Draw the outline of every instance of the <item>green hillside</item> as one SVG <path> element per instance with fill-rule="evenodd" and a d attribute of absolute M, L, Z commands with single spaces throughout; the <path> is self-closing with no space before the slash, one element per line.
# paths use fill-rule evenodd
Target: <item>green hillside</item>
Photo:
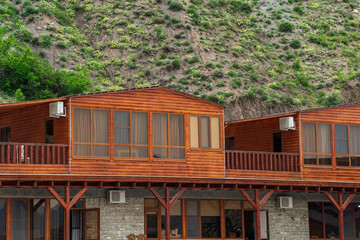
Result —
<path fill-rule="evenodd" d="M 291 0 L 265 0 L 261 1 L 229 0 L 101 0 L 67 1 L 43 0 L 36 1 L 22 0 L 9 1 L 0 0 L 0 14 L 2 33 L 0 63 L 1 70 L 0 89 L 6 94 L 21 100 L 38 98 L 90 91 L 110 90 L 159 84 L 226 105 L 234 118 L 308 107 L 324 106 L 360 100 L 360 52 L 360 0 L 315 0 L 311 1 Z M 6 58 L 9 54 L 22 61 L 24 52 L 31 56 L 31 67 L 15 66 Z M 21 68 L 19 75 L 14 76 L 14 68 Z"/>

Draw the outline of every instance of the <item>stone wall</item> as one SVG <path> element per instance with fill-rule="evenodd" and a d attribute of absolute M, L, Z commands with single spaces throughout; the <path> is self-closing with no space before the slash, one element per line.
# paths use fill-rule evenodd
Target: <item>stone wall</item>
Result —
<path fill-rule="evenodd" d="M 122 240 L 127 239 L 126 236 L 132 233 L 137 234 L 144 233 L 144 198 L 126 198 L 126 203 L 116 204 L 109 204 L 105 198 L 86 198 L 86 209 L 96 208 L 100 208 L 100 240 Z"/>
<path fill-rule="evenodd" d="M 302 200 L 293 198 L 293 209 L 283 209 L 277 208 L 275 199 L 272 199 L 267 202 L 263 208 L 264 210 L 268 210 L 268 216 L 269 234 L 271 240 L 309 240 L 309 227 L 308 206 L 307 201 Z"/>

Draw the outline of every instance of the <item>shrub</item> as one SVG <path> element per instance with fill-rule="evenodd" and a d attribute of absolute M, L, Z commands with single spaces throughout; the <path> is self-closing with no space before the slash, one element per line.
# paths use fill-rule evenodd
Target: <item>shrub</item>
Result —
<path fill-rule="evenodd" d="M 339 90 L 334 90 L 331 94 L 326 97 L 324 105 L 325 104 L 327 106 L 338 105 L 342 103 L 342 98 L 341 94 Z"/>
<path fill-rule="evenodd" d="M 171 1 L 169 4 L 169 9 L 172 11 L 180 11 L 184 9 L 183 5 L 179 2 L 177 2 Z"/>
<path fill-rule="evenodd" d="M 213 76 L 218 78 L 222 78 L 224 75 L 222 70 L 220 69 L 215 69 L 213 73 Z"/>
<path fill-rule="evenodd" d="M 301 58 L 298 58 L 294 61 L 293 68 L 298 71 L 301 70 Z"/>
<path fill-rule="evenodd" d="M 64 62 L 68 61 L 67 60 L 67 57 L 63 55 L 61 55 L 59 59 Z"/>
<path fill-rule="evenodd" d="M 293 9 L 293 11 L 299 14 L 299 15 L 303 15 L 304 12 L 302 7 L 300 6 L 295 6 Z"/>
<path fill-rule="evenodd" d="M 224 87 L 225 85 L 225 83 L 224 82 L 220 82 L 216 84 L 216 87 Z"/>
<path fill-rule="evenodd" d="M 32 32 L 31 32 L 24 28 L 21 28 L 15 32 L 15 36 L 19 39 L 25 42 L 31 42 L 33 39 Z"/>
<path fill-rule="evenodd" d="M 294 24 L 284 21 L 286 22 L 281 22 L 279 25 L 279 31 L 282 32 L 292 32 L 294 29 Z"/>
<path fill-rule="evenodd" d="M 215 68 L 215 65 L 211 62 L 207 62 L 205 65 L 205 67 L 210 68 Z"/>
<path fill-rule="evenodd" d="M 57 43 L 56 46 L 56 47 L 64 49 L 68 47 L 66 43 L 67 42 L 61 41 Z"/>
<path fill-rule="evenodd" d="M 194 56 L 190 57 L 192 56 L 187 56 L 185 59 L 186 62 L 190 64 L 192 64 L 200 61 L 199 57 L 198 56 Z"/>
<path fill-rule="evenodd" d="M 293 39 L 290 43 L 290 46 L 295 49 L 297 49 L 301 47 L 301 41 L 297 39 Z"/>
<path fill-rule="evenodd" d="M 240 12 L 248 14 L 250 14 L 252 11 L 251 5 L 247 2 L 244 2 L 240 0 L 234 0 L 230 1 L 231 8 L 233 12 Z"/>
<path fill-rule="evenodd" d="M 177 70 L 181 68 L 181 62 L 179 58 L 175 58 L 171 63 L 171 68 Z"/>
<path fill-rule="evenodd" d="M 44 48 L 50 48 L 52 45 L 52 37 L 48 35 L 42 35 L 41 39 L 39 41 L 39 45 Z"/>

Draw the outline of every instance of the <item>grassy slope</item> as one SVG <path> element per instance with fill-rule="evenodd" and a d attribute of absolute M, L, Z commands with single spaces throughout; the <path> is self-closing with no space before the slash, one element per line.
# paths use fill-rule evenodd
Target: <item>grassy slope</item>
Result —
<path fill-rule="evenodd" d="M 143 0 L 124 1 L 118 0 L 50 1 L 30 1 L 18 0 L 11 2 L 2 0 L 0 14 L 13 7 L 20 11 L 19 18 L 8 16 L 5 25 L 9 32 L 15 32 L 22 41 L 27 41 L 31 47 L 43 57 L 47 58 L 55 68 L 74 68 L 79 64 L 88 66 L 93 72 L 92 77 L 96 83 L 96 90 L 105 89 L 115 89 L 161 83 L 166 86 L 211 100 L 230 105 L 231 112 L 240 108 L 257 109 L 250 115 L 259 115 L 265 106 L 268 112 L 294 108 L 314 107 L 358 100 L 360 50 L 360 41 L 359 0 L 337 1 L 333 0 L 295 1 L 288 0 L 282 1 L 273 0 L 263 1 L 217 0 L 175 0 L 167 2 L 163 0 Z M 244 115 L 238 110 L 237 114 Z"/>

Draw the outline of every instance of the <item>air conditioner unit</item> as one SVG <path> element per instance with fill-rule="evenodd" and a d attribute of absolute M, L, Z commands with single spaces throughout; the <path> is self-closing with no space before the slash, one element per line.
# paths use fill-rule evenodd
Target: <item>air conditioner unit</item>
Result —
<path fill-rule="evenodd" d="M 109 203 L 125 203 L 125 191 L 123 190 L 110 190 L 108 191 L 107 192 L 107 199 Z"/>
<path fill-rule="evenodd" d="M 291 197 L 286 197 L 282 196 L 284 197 L 278 197 L 277 200 L 277 204 L 278 208 L 289 209 L 289 208 L 293 208 L 293 198 Z"/>
<path fill-rule="evenodd" d="M 282 117 L 284 118 L 280 118 L 280 130 L 288 131 L 289 130 L 295 130 L 295 122 L 293 117 Z"/>
<path fill-rule="evenodd" d="M 64 103 L 60 101 L 56 102 L 53 102 L 49 104 L 49 116 L 52 117 L 58 118 L 61 117 L 65 117 L 66 115 L 66 108 L 64 107 Z"/>

